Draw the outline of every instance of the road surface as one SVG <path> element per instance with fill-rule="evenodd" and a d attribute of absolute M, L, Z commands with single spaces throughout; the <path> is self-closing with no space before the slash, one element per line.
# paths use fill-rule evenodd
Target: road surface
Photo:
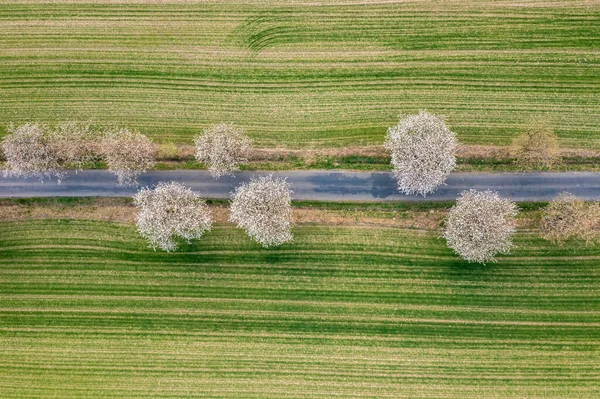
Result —
<path fill-rule="evenodd" d="M 425 200 L 438 201 L 453 201 L 462 190 L 472 189 L 482 190 L 489 189 L 497 191 L 503 196 L 518 201 L 548 201 L 561 191 L 568 191 L 584 199 L 591 200 L 600 200 L 600 173 L 584 172 L 542 173 L 499 173 L 495 174 L 473 173 L 455 173 L 450 176 L 445 185 L 439 188 L 437 192 L 426 197 L 400 194 L 396 188 L 396 183 L 390 173 L 379 172 L 315 171 L 290 171 L 286 172 L 274 172 L 273 176 L 286 177 L 294 193 L 292 198 L 300 200 L 347 201 L 421 201 Z M 71 173 L 60 185 L 53 181 L 41 183 L 37 180 L 0 177 L 0 197 L 101 196 L 129 196 L 137 192 L 137 187 L 117 188 L 115 176 L 104 170 L 87 170 L 77 174 Z M 212 178 L 206 171 L 188 170 L 176 170 L 172 171 L 152 171 L 139 177 L 140 187 L 151 186 L 161 181 L 180 181 L 208 198 L 227 198 L 237 185 L 250 179 L 252 175 L 269 174 L 265 172 L 238 172 L 235 177 L 223 177 L 217 180 Z"/>

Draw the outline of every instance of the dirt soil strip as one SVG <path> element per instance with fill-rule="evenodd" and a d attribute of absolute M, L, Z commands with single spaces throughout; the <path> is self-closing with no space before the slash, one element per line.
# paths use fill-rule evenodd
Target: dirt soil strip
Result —
<path fill-rule="evenodd" d="M 375 226 L 411 228 L 433 230 L 440 229 L 447 214 L 447 209 L 439 209 L 423 211 L 368 210 L 352 209 L 337 210 L 313 209 L 306 207 L 293 207 L 293 222 L 298 225 L 313 224 L 335 226 Z M 137 211 L 128 198 L 95 198 L 87 204 L 82 205 L 60 204 L 25 204 L 6 200 L 0 201 L 0 221 L 32 220 L 37 219 L 65 219 L 115 221 L 130 224 L 134 223 Z M 226 205 L 209 205 L 214 223 L 229 224 L 229 211 Z M 518 220 L 519 228 L 527 230 L 534 229 L 539 218 L 539 212 L 523 212 Z"/>
<path fill-rule="evenodd" d="M 346 157 L 353 156 L 376 157 L 387 157 L 388 154 L 383 145 L 372 145 L 370 146 L 349 146 L 337 148 L 329 148 L 313 149 L 309 148 L 299 149 L 295 149 L 279 147 L 271 148 L 254 148 L 250 161 L 271 161 L 294 156 L 309 161 L 319 157 Z M 457 157 L 461 158 L 506 159 L 511 158 L 511 152 L 510 147 L 506 146 L 490 145 L 459 145 L 456 153 Z M 159 149 L 159 160 L 173 160 L 173 158 L 177 158 L 181 160 L 194 160 L 195 147 L 191 145 L 177 145 L 177 156 L 175 157 Z M 600 152 L 591 149 L 575 148 L 564 148 L 560 150 L 560 157 L 574 157 L 588 159 L 600 158 Z"/>

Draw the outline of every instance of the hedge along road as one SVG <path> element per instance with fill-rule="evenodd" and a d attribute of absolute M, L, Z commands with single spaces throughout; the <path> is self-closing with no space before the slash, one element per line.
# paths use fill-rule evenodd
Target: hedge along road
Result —
<path fill-rule="evenodd" d="M 291 185 L 294 199 L 301 200 L 345 201 L 453 201 L 461 191 L 471 189 L 484 190 L 489 189 L 498 191 L 500 195 L 519 201 L 548 201 L 562 191 L 568 191 L 586 200 L 600 200 L 600 173 L 582 172 L 542 173 L 506 173 L 496 174 L 454 173 L 447 180 L 446 185 L 440 187 L 436 193 L 424 197 L 415 195 L 403 195 L 397 191 L 396 182 L 391 174 L 383 172 L 313 171 L 272 172 L 275 177 L 284 177 Z M 162 181 L 178 181 L 192 188 L 208 198 L 228 198 L 231 192 L 241 183 L 249 181 L 252 176 L 270 174 L 266 172 L 238 172 L 234 177 L 228 176 L 214 180 L 207 171 L 182 170 L 166 171 L 154 171 L 141 175 L 139 179 L 139 187 L 117 187 L 116 177 L 105 170 L 88 170 L 78 173 L 70 172 L 67 178 L 59 185 L 54 181 L 46 181 L 42 183 L 37 180 L 0 177 L 0 197 L 50 197 L 54 196 L 71 197 L 100 196 L 114 197 L 131 196 L 141 187 L 154 185 Z"/>

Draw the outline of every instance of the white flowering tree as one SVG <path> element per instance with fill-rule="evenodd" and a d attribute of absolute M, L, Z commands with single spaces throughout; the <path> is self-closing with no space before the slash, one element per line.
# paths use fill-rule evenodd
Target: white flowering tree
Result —
<path fill-rule="evenodd" d="M 137 228 L 141 235 L 149 241 L 150 246 L 154 249 L 159 248 L 168 252 L 176 250 L 178 246 L 175 239 L 180 238 L 189 242 L 194 239 L 198 239 L 207 231 L 211 229 L 211 216 L 210 211 L 204 199 L 197 193 L 179 183 L 174 182 L 168 183 L 161 182 L 154 189 L 143 188 L 133 197 L 135 206 L 140 209 L 136 219 Z"/>
<path fill-rule="evenodd" d="M 137 131 L 133 131 L 125 128 L 114 128 L 105 130 L 99 144 L 99 151 L 103 159 L 107 164 L 109 171 L 116 175 L 118 179 L 118 186 L 124 186 L 137 185 L 137 177 L 141 174 L 154 167 L 156 149 L 153 143 L 148 137 Z"/>
<path fill-rule="evenodd" d="M 56 152 L 57 157 L 60 159 L 61 164 L 70 166 L 80 170 L 87 164 L 91 163 L 97 159 L 97 145 L 98 133 L 93 130 L 90 124 L 69 121 L 58 124 L 50 134 L 50 141 Z"/>
<path fill-rule="evenodd" d="M 447 177 L 456 166 L 455 152 L 457 145 L 456 135 L 446 125 L 443 117 L 433 115 L 425 111 L 421 111 L 416 115 L 409 115 L 401 119 L 397 125 L 388 129 L 387 137 L 384 145 L 391 155 L 391 161 L 394 175 L 397 180 L 399 191 L 405 194 L 419 194 L 424 196 L 435 191 L 438 187 L 444 183 Z"/>
<path fill-rule="evenodd" d="M 543 238 L 561 245 L 571 238 L 575 238 L 585 240 L 587 244 L 597 241 L 600 236 L 600 205 L 597 203 L 587 203 L 569 192 L 563 192 L 550 202 L 543 212 L 540 228 Z"/>
<path fill-rule="evenodd" d="M 490 261 L 495 261 L 495 254 L 508 254 L 512 246 L 512 236 L 516 228 L 516 224 L 514 219 L 518 212 L 517 205 L 508 199 L 501 198 L 497 192 L 469 190 L 461 193 L 457 200 L 456 204 L 450 211 L 445 224 L 444 236 L 447 241 L 448 246 L 464 259 L 470 262 L 484 263 Z"/>
<path fill-rule="evenodd" d="M 240 165 L 246 164 L 250 155 L 252 142 L 243 129 L 233 124 L 221 123 L 204 130 L 194 141 L 196 148 L 195 156 L 198 161 L 206 163 L 209 171 L 213 177 L 218 178 L 225 175 L 231 175 L 240 168 Z"/>
<path fill-rule="evenodd" d="M 42 181 L 46 178 L 51 179 L 53 175 L 58 178 L 59 183 L 66 175 L 57 150 L 57 146 L 52 142 L 52 132 L 48 126 L 35 123 L 27 123 L 16 127 L 12 125 L 8 128 L 8 135 L 2 140 L 2 149 L 6 162 L 5 175 L 27 178 L 32 177 L 38 178 Z"/>
<path fill-rule="evenodd" d="M 285 179 L 278 179 L 271 176 L 252 178 L 248 184 L 244 183 L 236 189 L 231 198 L 230 220 L 240 228 L 245 229 L 248 235 L 265 247 L 278 246 L 293 239 L 291 228 L 292 220 L 291 191 Z"/>

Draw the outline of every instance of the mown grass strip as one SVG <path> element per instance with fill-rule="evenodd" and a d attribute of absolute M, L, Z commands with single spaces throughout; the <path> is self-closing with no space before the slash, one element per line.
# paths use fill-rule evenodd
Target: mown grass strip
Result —
<path fill-rule="evenodd" d="M 296 228 L 296 242 L 265 251 L 231 226 L 218 225 L 199 242 L 183 245 L 180 252 L 169 254 L 149 250 L 132 225 L 94 221 L 40 220 L 0 223 L 0 396 L 14 398 L 59 396 L 65 398 L 217 397 L 284 398 L 378 397 L 471 398 L 571 397 L 592 398 L 598 396 L 598 368 L 600 309 L 600 248 L 583 246 L 555 247 L 531 234 L 518 234 L 514 253 L 486 266 L 468 264 L 457 259 L 436 235 L 426 231 L 385 228 L 305 226 Z"/>
<path fill-rule="evenodd" d="M 398 114 L 425 109 L 445 115 L 463 143 L 508 144 L 524 120 L 539 114 L 552 121 L 564 145 L 579 147 L 597 146 L 600 125 L 598 100 L 600 65 L 600 6 L 589 1 L 540 2 L 529 0 L 509 4 L 492 1 L 346 2 L 292 3 L 281 1 L 242 2 L 230 1 L 141 3 L 102 1 L 90 2 L 34 2 L 21 0 L 0 2 L 0 126 L 34 120 L 49 123 L 66 119 L 92 120 L 100 124 L 117 123 L 141 129 L 158 140 L 191 144 L 191 137 L 209 124 L 228 120 L 246 127 L 259 146 L 324 147 L 381 143 L 387 127 L 397 122 Z"/>

